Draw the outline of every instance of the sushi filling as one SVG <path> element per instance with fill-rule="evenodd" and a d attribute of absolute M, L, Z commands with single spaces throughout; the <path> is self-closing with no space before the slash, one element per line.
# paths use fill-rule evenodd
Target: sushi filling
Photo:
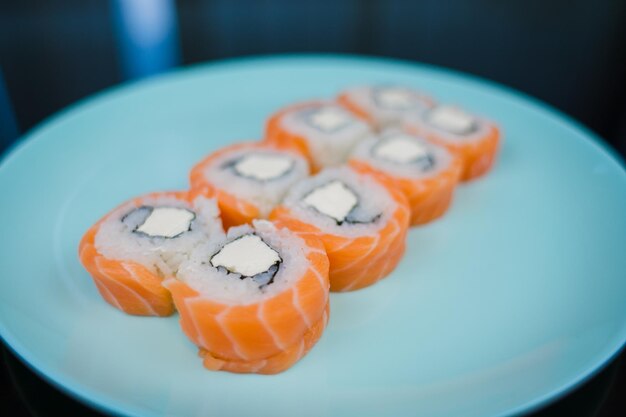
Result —
<path fill-rule="evenodd" d="M 294 166 L 294 160 L 284 155 L 258 154 L 250 154 L 239 159 L 230 164 L 235 173 L 243 177 L 259 181 L 266 181 L 275 179 L 283 176 L 292 170 Z"/>
<path fill-rule="evenodd" d="M 413 107 L 417 104 L 417 99 L 411 92 L 404 89 L 391 87 L 387 87 L 385 88 L 375 88 L 372 93 L 373 94 L 373 98 L 377 106 L 383 108 L 393 110 L 398 110 L 400 111 L 409 109 Z"/>
<path fill-rule="evenodd" d="M 133 233 L 150 237 L 169 238 L 175 238 L 191 230 L 191 225 L 196 216 L 194 212 L 184 208 L 174 207 L 162 207 L 142 206 L 135 209 L 122 218 L 122 222 L 131 227 Z"/>
<path fill-rule="evenodd" d="M 341 110 L 330 107 L 323 107 L 315 110 L 305 112 L 304 116 L 306 123 L 316 129 L 325 133 L 331 133 L 336 132 L 350 125 L 352 122 L 350 115 Z"/>
<path fill-rule="evenodd" d="M 425 171 L 433 168 L 434 164 L 434 160 L 433 156 L 424 145 L 415 140 L 410 136 L 403 134 L 397 134 L 387 137 L 378 142 L 372 149 L 372 153 L 375 158 L 383 159 L 393 163 L 404 164 L 412 164 L 419 165 L 422 170 Z"/>
<path fill-rule="evenodd" d="M 369 223 L 377 219 L 380 215 L 375 216 L 373 219 L 363 221 L 355 218 L 354 213 L 359 203 L 358 195 L 353 190 L 340 180 L 333 180 L 309 192 L 303 199 L 305 205 L 312 208 L 318 212 L 335 220 L 338 225 L 342 225 L 344 222 L 352 224 L 357 223 Z"/>
<path fill-rule="evenodd" d="M 282 260 L 277 251 L 272 248 L 257 235 L 252 233 L 241 236 L 226 244 L 216 253 L 211 257 L 210 262 L 211 266 L 220 269 L 224 269 L 229 273 L 238 275 L 240 279 L 250 278 L 257 282 L 261 288 L 271 284 L 280 267 Z"/>
<path fill-rule="evenodd" d="M 478 130 L 478 124 L 475 118 L 458 108 L 450 106 L 440 106 L 431 110 L 426 113 L 426 120 L 430 125 L 447 132 L 457 135 L 468 135 Z"/>

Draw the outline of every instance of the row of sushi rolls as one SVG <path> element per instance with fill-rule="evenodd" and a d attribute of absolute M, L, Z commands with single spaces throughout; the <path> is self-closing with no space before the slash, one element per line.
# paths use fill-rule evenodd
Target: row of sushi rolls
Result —
<path fill-rule="evenodd" d="M 178 311 L 182 332 L 196 345 L 205 368 L 240 373 L 274 374 L 284 371 L 301 359 L 320 340 L 329 319 L 329 292 L 355 291 L 372 285 L 388 276 L 403 258 L 408 229 L 439 219 L 450 206 L 457 183 L 478 178 L 491 169 L 499 146 L 500 130 L 494 123 L 454 105 L 441 104 L 414 88 L 395 85 L 370 85 L 347 89 L 333 99 L 296 103 L 279 110 L 268 119 L 263 140 L 233 144 L 208 155 L 190 170 L 190 188 L 184 191 L 151 193 L 125 202 L 94 224 L 80 241 L 79 257 L 106 302 L 130 315 L 169 316 Z"/>

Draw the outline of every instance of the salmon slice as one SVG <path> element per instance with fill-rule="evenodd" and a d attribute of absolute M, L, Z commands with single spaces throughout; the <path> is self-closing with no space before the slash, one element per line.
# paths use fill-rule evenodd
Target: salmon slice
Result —
<path fill-rule="evenodd" d="M 451 152 L 458 155 L 462 162 L 462 168 L 460 176 L 460 181 L 466 182 L 480 177 L 487 173 L 492 167 L 495 161 L 499 146 L 501 133 L 496 125 L 489 125 L 484 136 L 472 141 L 455 141 L 447 140 L 433 129 L 421 128 L 418 126 L 406 125 L 407 131 L 421 135 L 431 142 L 445 147 Z"/>
<path fill-rule="evenodd" d="M 351 159 L 348 164 L 358 172 L 375 176 L 380 181 L 390 187 L 394 187 L 402 191 L 407 198 L 411 212 L 410 226 L 426 224 L 442 216 L 447 210 L 452 202 L 454 191 L 459 180 L 462 168 L 462 163 L 460 157 L 454 157 L 450 165 L 432 177 L 422 178 L 411 178 L 395 176 L 389 173 L 374 167 L 363 160 Z"/>
<path fill-rule="evenodd" d="M 279 353 L 264 359 L 248 361 L 239 361 L 227 359 L 222 359 L 212 354 L 205 349 L 199 347 L 199 355 L 203 360 L 203 364 L 207 369 L 216 371 L 220 370 L 229 372 L 240 373 L 276 374 L 287 370 L 307 354 L 320 339 L 327 324 L 329 315 L 329 304 L 328 302 L 321 318 L 316 321 L 304 334 L 302 338 Z"/>
<path fill-rule="evenodd" d="M 284 149 L 286 148 L 273 146 L 272 144 L 260 142 L 249 142 L 235 144 L 221 149 L 209 155 L 193 167 L 190 173 L 190 184 L 192 192 L 217 199 L 223 223 L 226 229 L 246 223 L 250 224 L 255 219 L 262 217 L 260 208 L 252 202 L 237 196 L 225 189 L 217 186 L 211 182 L 209 178 L 205 175 L 205 171 L 223 157 L 229 154 L 241 150 L 268 149 Z M 299 155 L 303 155 L 302 153 L 295 151 Z"/>
<path fill-rule="evenodd" d="M 259 209 L 252 203 L 237 197 L 225 190 L 215 187 L 205 176 L 204 171 L 217 159 L 230 152 L 240 149 L 245 149 L 248 145 L 243 143 L 230 146 L 219 150 L 209 155 L 193 167 L 190 173 L 190 184 L 192 192 L 201 194 L 209 197 L 213 197 L 217 199 L 222 219 L 225 229 L 242 224 L 250 222 L 259 216 Z"/>
<path fill-rule="evenodd" d="M 329 287 L 328 275 L 329 261 L 321 242 L 314 237 L 304 235 L 308 267 L 304 274 L 290 287 L 274 296 L 258 302 L 244 305 L 231 305 L 212 300 L 208 296 L 201 294 L 182 281 L 172 278 L 165 280 L 163 284 L 171 293 L 180 316 L 180 323 L 184 333 L 197 345 L 204 350 L 205 365 L 210 368 L 211 358 L 218 358 L 222 361 L 246 362 L 261 361 L 288 351 L 301 341 L 306 333 L 316 326 L 323 314 L 327 304 Z"/>
<path fill-rule="evenodd" d="M 262 142 L 269 144 L 278 149 L 283 149 L 298 153 L 306 158 L 311 168 L 311 174 L 316 174 L 324 168 L 324 165 L 316 158 L 309 141 L 304 134 L 298 133 L 283 127 L 283 118 L 290 113 L 295 113 L 303 109 L 326 105 L 331 105 L 335 106 L 343 111 L 347 110 L 340 103 L 320 100 L 312 100 L 307 102 L 297 103 L 286 107 L 273 114 L 267 121 L 265 128 L 265 137 Z M 346 113 L 361 124 L 364 120 L 348 110 Z M 366 122 L 363 126 L 367 125 L 369 130 L 374 128 Z M 354 143 L 348 147 L 354 147 Z M 336 162 L 331 165 L 337 165 Z"/>
<path fill-rule="evenodd" d="M 224 226 L 227 229 L 231 227 L 247 223 L 249 224 L 260 215 L 259 210 L 254 204 L 237 197 L 230 193 L 222 189 L 214 188 L 214 194 L 218 202 Z"/>
<path fill-rule="evenodd" d="M 318 237 L 324 244 L 330 263 L 329 275 L 331 292 L 339 292 L 356 290 L 373 284 L 388 275 L 398 264 L 405 249 L 406 236 L 410 218 L 408 203 L 404 194 L 395 188 L 386 186 L 396 204 L 396 208 L 385 225 L 374 234 L 355 237 L 347 237 L 324 232 L 314 225 L 305 222 L 299 218 L 286 206 L 279 206 L 270 214 L 270 219 L 278 225 L 286 227 L 296 232 L 300 235 L 308 235 Z"/>
<path fill-rule="evenodd" d="M 386 110 L 387 112 L 396 113 L 391 117 L 395 120 L 384 120 L 390 118 L 376 114 L 376 105 L 372 102 L 369 106 L 354 98 L 354 90 L 350 89 L 342 92 L 337 96 L 337 102 L 353 114 L 377 129 L 380 130 L 385 127 L 402 124 L 399 120 L 401 120 L 408 110 Z M 434 99 L 422 93 L 411 89 L 407 89 L 418 96 L 422 107 L 432 107 L 435 103 Z M 369 91 L 371 95 L 372 90 Z"/>
<path fill-rule="evenodd" d="M 324 101 L 316 100 L 300 103 L 298 103 L 287 107 L 275 113 L 268 119 L 265 129 L 265 137 L 262 141 L 280 149 L 284 149 L 297 152 L 305 157 L 309 163 L 312 174 L 318 173 L 323 167 L 319 162 L 317 162 L 305 136 L 283 129 L 282 124 L 282 118 L 288 113 L 295 112 L 312 106 L 324 104 Z"/>
<path fill-rule="evenodd" d="M 369 112 L 364 108 L 352 100 L 348 93 L 341 93 L 337 98 L 337 102 L 356 116 L 360 118 L 368 123 L 373 126 L 377 126 L 377 121 L 375 117 Z"/>
<path fill-rule="evenodd" d="M 170 316 L 175 310 L 171 294 L 162 285 L 163 278 L 142 265 L 133 261 L 110 259 L 98 252 L 95 245 L 95 238 L 101 225 L 108 215 L 96 223 L 85 233 L 79 245 L 79 258 L 84 267 L 90 274 L 101 296 L 110 304 L 128 314 L 144 316 Z M 168 197 L 189 201 L 195 195 L 185 192 L 163 192 L 150 194 L 132 200 L 136 207 L 140 207 L 147 198 Z"/>

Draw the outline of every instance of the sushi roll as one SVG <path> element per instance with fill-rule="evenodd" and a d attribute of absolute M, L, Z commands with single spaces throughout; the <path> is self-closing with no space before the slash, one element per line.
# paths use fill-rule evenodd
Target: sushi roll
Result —
<path fill-rule="evenodd" d="M 369 86 L 361 86 L 346 90 L 339 95 L 337 101 L 346 108 L 378 129 L 394 126 L 400 126 L 403 118 L 408 112 L 418 111 L 432 107 L 434 104 L 434 100 L 419 91 L 405 87 L 390 85 L 373 85 Z"/>
<path fill-rule="evenodd" d="M 374 175 L 382 181 L 388 181 L 403 192 L 408 200 L 411 211 L 411 225 L 419 225 L 427 223 L 443 215 L 450 205 L 461 171 L 461 162 L 458 156 L 450 152 L 444 147 L 430 142 L 423 138 L 408 133 L 396 128 L 385 129 L 380 135 L 370 137 L 359 144 L 353 153 L 349 161 L 350 166 L 360 172 Z"/>
<path fill-rule="evenodd" d="M 406 237 L 410 214 L 406 197 L 398 190 L 392 187 L 387 187 L 373 176 L 361 174 L 346 166 L 336 168 L 327 168 L 315 176 L 302 181 L 294 186 L 287 195 L 283 203 L 272 212 L 270 218 L 276 222 L 300 233 L 306 233 L 316 236 L 323 242 L 330 261 L 329 277 L 332 291 L 349 291 L 369 286 L 388 275 L 396 266 L 404 253 Z"/>
<path fill-rule="evenodd" d="M 500 140 L 500 132 L 496 124 L 480 117 L 468 113 L 459 107 L 447 105 L 440 105 L 430 109 L 409 114 L 404 120 L 404 125 L 409 131 L 423 136 L 434 143 L 439 144 L 458 154 L 461 158 L 463 165 L 461 180 L 466 181 L 476 178 L 486 173 L 493 166 Z"/>
<path fill-rule="evenodd" d="M 308 157 L 313 171 L 316 172 L 325 167 L 339 165 L 345 161 L 349 153 L 358 142 L 372 132 L 371 127 L 365 122 L 334 102 L 328 101 L 313 101 L 297 104 L 284 108 L 270 117 L 266 126 L 266 141 L 282 148 L 295 148 Z"/>
<path fill-rule="evenodd" d="M 79 245 L 79 259 L 91 275 L 102 297 L 111 305 L 129 314 L 148 316 L 168 316 L 175 311 L 170 293 L 162 285 L 163 279 L 175 275 L 182 261 L 188 258 L 192 250 L 210 237 L 217 238 L 224 235 L 216 201 L 202 196 L 194 196 L 187 192 L 162 192 L 150 194 L 130 200 L 103 217 L 86 232 Z"/>
<path fill-rule="evenodd" d="M 191 189 L 197 192 L 215 196 L 218 202 L 225 228 L 250 222 L 256 218 L 266 218 L 270 212 L 282 199 L 289 188 L 296 182 L 309 175 L 309 168 L 307 160 L 294 150 L 280 149 L 268 144 L 258 143 L 241 143 L 226 147 L 210 155 L 192 168 L 190 175 Z"/>
<path fill-rule="evenodd" d="M 328 258 L 320 241 L 311 236 L 301 236 L 286 228 L 280 228 L 266 220 L 255 220 L 251 224 L 230 228 L 225 239 L 211 239 L 193 252 L 189 260 L 182 264 L 176 278 L 167 279 L 164 284 L 171 292 L 180 316 L 181 327 L 186 335 L 199 347 L 204 366 L 209 369 L 241 373 L 273 374 L 286 370 L 306 354 L 319 339 L 327 323 L 329 310 Z"/>

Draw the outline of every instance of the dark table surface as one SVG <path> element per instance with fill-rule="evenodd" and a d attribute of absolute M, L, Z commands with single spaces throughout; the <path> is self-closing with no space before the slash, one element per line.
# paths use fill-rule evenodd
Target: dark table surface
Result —
<path fill-rule="evenodd" d="M 35 416 L 45 417 L 50 416 L 102 416 L 102 414 L 93 410 L 68 396 L 49 384 L 31 370 L 4 345 L 0 343 L 2 354 L 2 365 L 0 369 L 0 399 L 0 416 L 18 417 Z M 559 416 L 582 417 L 609 417 L 626 416 L 626 353 L 622 353 L 592 378 L 566 396 L 544 408 L 528 415 L 530 417 L 546 417 Z"/>

